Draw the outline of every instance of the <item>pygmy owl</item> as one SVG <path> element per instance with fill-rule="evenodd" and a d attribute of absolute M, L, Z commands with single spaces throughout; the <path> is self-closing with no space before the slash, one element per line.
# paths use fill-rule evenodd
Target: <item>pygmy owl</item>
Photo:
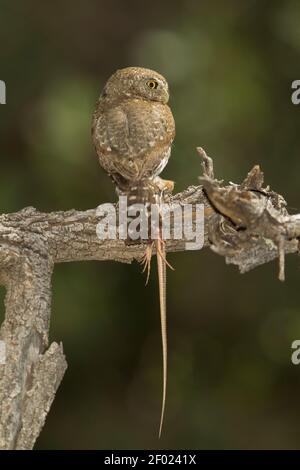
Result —
<path fill-rule="evenodd" d="M 169 95 L 168 84 L 164 77 L 152 70 L 138 67 L 128 67 L 117 71 L 109 78 L 101 94 L 93 117 L 92 134 L 95 147 L 101 165 L 111 177 L 117 187 L 118 193 L 128 195 L 132 202 L 140 202 L 151 201 L 151 192 L 159 191 L 166 188 L 158 176 L 167 164 L 171 151 L 171 145 L 175 135 L 175 125 L 172 113 L 168 105 Z"/>

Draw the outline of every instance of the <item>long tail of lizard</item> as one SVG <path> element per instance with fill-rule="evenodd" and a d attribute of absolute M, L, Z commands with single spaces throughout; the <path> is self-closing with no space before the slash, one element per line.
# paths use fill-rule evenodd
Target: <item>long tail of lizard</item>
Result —
<path fill-rule="evenodd" d="M 159 431 L 159 439 L 161 435 L 164 418 L 166 401 L 167 381 L 167 358 L 168 354 L 167 343 L 167 331 L 166 308 L 166 266 L 169 266 L 172 270 L 173 268 L 166 259 L 166 253 L 164 241 L 160 237 L 148 247 L 143 261 L 144 265 L 144 270 L 147 270 L 147 283 L 149 279 L 153 244 L 156 248 L 157 258 L 157 266 L 159 290 L 161 329 L 163 366 L 163 380 L 162 401 L 160 422 Z"/>
<path fill-rule="evenodd" d="M 161 436 L 165 412 L 167 385 L 167 358 L 168 354 L 167 345 L 167 331 L 166 308 L 166 266 L 169 266 L 172 270 L 173 268 L 166 259 L 165 243 L 162 237 L 161 225 L 160 222 L 157 230 L 157 237 L 153 242 L 148 245 L 143 259 L 144 271 L 147 271 L 147 276 L 146 285 L 148 282 L 150 273 L 152 253 L 155 244 L 157 259 L 157 267 L 159 287 L 160 316 L 161 322 L 162 351 L 163 363 L 163 383 L 162 398 L 161 413 L 159 429 L 159 439 Z M 172 181 L 161 180 L 170 193 L 172 192 L 174 185 Z M 159 208 L 159 213 L 160 221 L 161 222 L 161 218 L 160 207 Z M 161 201 L 155 201 L 160 206 Z"/>
<path fill-rule="evenodd" d="M 159 439 L 161 435 L 164 418 L 166 400 L 167 380 L 167 351 L 168 353 L 167 345 L 167 331 L 166 308 L 166 267 L 165 250 L 164 243 L 160 240 L 156 240 L 157 262 L 157 267 L 159 286 L 160 313 L 161 325 L 162 348 L 163 354 L 163 389 L 162 402 L 160 423 L 159 430 Z"/>

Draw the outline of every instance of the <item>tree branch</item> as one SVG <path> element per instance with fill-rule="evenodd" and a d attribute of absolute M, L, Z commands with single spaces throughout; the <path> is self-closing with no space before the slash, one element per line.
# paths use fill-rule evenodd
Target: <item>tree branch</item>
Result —
<path fill-rule="evenodd" d="M 0 283 L 6 287 L 5 318 L 0 331 L 0 337 L 6 349 L 6 362 L 0 366 L 0 449 L 31 449 L 43 426 L 47 414 L 66 369 L 66 363 L 61 344 L 54 343 L 48 348 L 51 294 L 51 275 L 55 263 L 85 260 L 111 260 L 128 263 L 141 259 L 145 249 L 145 244 L 128 245 L 122 240 L 99 240 L 95 230 L 99 220 L 95 210 L 42 213 L 29 206 L 17 213 L 0 215 Z M 225 257 L 226 263 L 237 264 L 242 273 L 279 257 L 279 279 L 284 280 L 284 254 L 298 252 L 300 235 L 300 214 L 289 215 L 283 197 L 263 186 L 263 174 L 257 165 L 253 168 L 242 183 L 225 185 L 214 178 L 213 162 L 200 147 L 198 151 L 202 159 L 203 175 L 200 179 L 201 186 L 192 186 L 170 198 L 170 202 L 181 204 L 205 204 L 205 241 L 204 246 Z M 186 240 L 166 240 L 167 251 L 181 251 L 186 249 Z"/>

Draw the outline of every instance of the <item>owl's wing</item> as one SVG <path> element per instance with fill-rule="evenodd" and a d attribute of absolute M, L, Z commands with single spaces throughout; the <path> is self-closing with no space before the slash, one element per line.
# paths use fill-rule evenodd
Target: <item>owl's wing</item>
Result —
<path fill-rule="evenodd" d="M 132 133 L 136 147 L 134 153 L 136 160 L 139 164 L 139 174 L 141 178 L 153 177 L 159 175 L 166 165 L 170 156 L 171 150 L 171 145 L 175 135 L 175 125 L 172 113 L 169 107 L 161 103 L 153 102 L 145 103 L 139 109 L 135 106 L 132 110 L 133 119 L 132 120 Z"/>
<path fill-rule="evenodd" d="M 109 173 L 117 173 L 127 180 L 134 180 L 139 178 L 145 166 L 149 167 L 151 172 L 151 164 L 154 154 L 155 165 L 159 165 L 159 160 L 165 153 L 166 146 L 169 147 L 174 137 L 175 131 L 175 127 L 172 114 L 168 106 L 153 102 L 144 102 L 140 100 L 128 100 L 101 113 L 95 118 L 93 127 L 94 138 L 98 151 L 100 162 Z"/>
<path fill-rule="evenodd" d="M 169 107 L 161 103 L 151 101 L 131 100 L 122 106 L 122 110 L 126 117 L 126 131 L 128 136 L 126 144 L 130 153 L 135 158 L 141 158 L 146 154 L 148 155 L 150 150 L 166 143 L 170 144 L 174 137 L 175 131 L 174 119 Z"/>
<path fill-rule="evenodd" d="M 139 171 L 137 166 L 131 158 L 131 147 L 129 137 L 129 129 L 127 116 L 125 111 L 119 106 L 115 106 L 105 111 L 100 108 L 95 112 L 93 120 L 92 132 L 95 146 L 98 154 L 100 163 L 109 174 L 114 178 L 115 175 L 120 175 L 126 180 L 137 179 Z"/>

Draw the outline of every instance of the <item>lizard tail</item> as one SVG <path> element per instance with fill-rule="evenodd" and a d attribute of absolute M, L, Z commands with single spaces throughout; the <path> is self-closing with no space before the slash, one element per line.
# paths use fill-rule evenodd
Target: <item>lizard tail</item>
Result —
<path fill-rule="evenodd" d="M 163 356 L 163 389 L 162 402 L 160 423 L 159 430 L 159 439 L 161 435 L 164 418 L 166 400 L 167 380 L 167 335 L 166 312 L 166 273 L 165 250 L 164 243 L 159 239 L 155 240 L 157 255 L 157 263 L 159 286 L 160 311 L 161 325 L 162 346 Z"/>

